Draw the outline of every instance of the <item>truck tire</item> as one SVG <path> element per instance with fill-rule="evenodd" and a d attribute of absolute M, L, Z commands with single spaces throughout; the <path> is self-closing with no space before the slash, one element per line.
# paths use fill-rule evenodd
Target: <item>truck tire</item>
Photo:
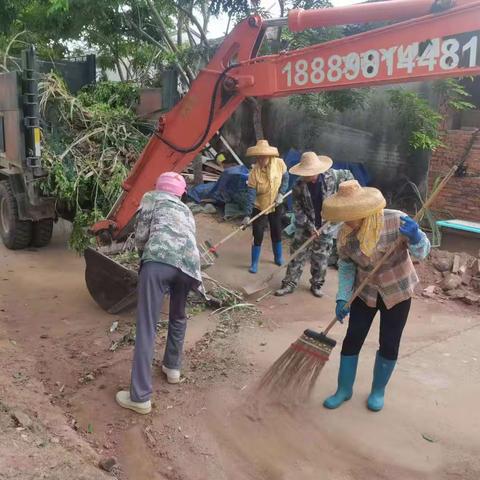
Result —
<path fill-rule="evenodd" d="M 53 229 L 53 219 L 44 219 L 37 222 L 33 222 L 32 228 L 32 232 L 31 247 L 43 247 L 47 246 L 50 242 L 52 237 Z"/>
<path fill-rule="evenodd" d="M 6 247 L 13 250 L 23 249 L 29 246 L 32 239 L 32 221 L 21 221 L 18 216 L 18 209 L 15 197 L 11 188 L 9 181 L 0 181 L 0 235 Z"/>

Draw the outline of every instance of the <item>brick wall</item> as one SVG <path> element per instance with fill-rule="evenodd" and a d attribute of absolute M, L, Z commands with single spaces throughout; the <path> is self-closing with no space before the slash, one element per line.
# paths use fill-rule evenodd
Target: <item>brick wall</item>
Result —
<path fill-rule="evenodd" d="M 434 152 L 431 157 L 429 172 L 429 191 L 438 176 L 446 174 L 452 166 L 460 161 L 467 151 L 472 139 L 474 139 L 473 146 L 469 153 L 465 163 L 466 171 L 466 177 L 453 177 L 444 189 L 435 202 L 434 210 L 445 212 L 445 217 L 460 219 L 470 221 L 480 222 L 480 135 L 473 130 L 449 130 L 444 133 L 442 140 L 445 146 Z"/>

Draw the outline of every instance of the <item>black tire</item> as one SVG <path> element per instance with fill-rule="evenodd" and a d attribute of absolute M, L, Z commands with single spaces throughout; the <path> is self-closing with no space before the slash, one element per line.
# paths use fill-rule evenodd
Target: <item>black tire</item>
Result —
<path fill-rule="evenodd" d="M 43 247 L 47 246 L 50 242 L 52 237 L 53 229 L 53 219 L 44 219 L 37 222 L 33 222 L 32 229 L 32 233 L 31 246 L 36 247 Z"/>
<path fill-rule="evenodd" d="M 6 247 L 13 250 L 23 249 L 29 246 L 32 238 L 32 221 L 23 221 L 19 219 L 17 203 L 10 185 L 9 181 L 0 181 L 0 235 Z"/>

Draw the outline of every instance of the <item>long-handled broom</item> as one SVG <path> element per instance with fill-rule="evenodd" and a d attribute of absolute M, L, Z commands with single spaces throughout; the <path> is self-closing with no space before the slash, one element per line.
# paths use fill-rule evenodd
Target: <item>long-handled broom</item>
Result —
<path fill-rule="evenodd" d="M 271 398 L 289 403 L 298 403 L 306 401 L 309 397 L 322 370 L 336 344 L 335 340 L 327 336 L 338 320 L 336 316 L 320 334 L 308 329 L 304 331 L 300 338 L 295 341 L 270 368 L 262 378 L 258 387 L 257 393 L 264 398 Z M 400 245 L 405 239 L 399 238 L 391 246 L 353 293 L 348 303 L 350 305 L 389 257 Z M 460 166 L 456 164 L 440 183 L 437 188 L 414 217 L 415 221 L 420 221 L 424 214 Z"/>
<path fill-rule="evenodd" d="M 215 244 L 213 244 L 207 240 L 200 246 L 201 252 L 202 257 L 212 265 L 215 259 L 219 257 L 217 252 L 218 248 L 240 232 L 243 231 L 251 225 L 259 218 L 263 216 L 273 208 L 280 205 L 275 201 L 265 209 L 250 219 L 248 223 L 237 228 L 230 233 Z M 283 201 L 290 195 L 291 195 L 292 191 L 291 190 L 283 196 Z"/>

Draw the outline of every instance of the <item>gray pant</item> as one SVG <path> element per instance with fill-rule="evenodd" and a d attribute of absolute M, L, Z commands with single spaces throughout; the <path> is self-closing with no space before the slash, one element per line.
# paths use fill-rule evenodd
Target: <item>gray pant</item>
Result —
<path fill-rule="evenodd" d="M 186 316 L 185 309 L 188 293 L 198 282 L 173 266 L 157 262 L 148 262 L 142 265 L 139 276 L 135 351 L 132 370 L 130 391 L 131 399 L 136 402 L 144 402 L 150 399 L 152 392 L 152 365 L 154 353 L 156 326 L 160 316 L 164 295 L 169 292 L 170 296 L 169 323 L 167 340 L 163 363 L 166 368 L 179 369 L 181 365 L 181 360 L 186 329 Z"/>

